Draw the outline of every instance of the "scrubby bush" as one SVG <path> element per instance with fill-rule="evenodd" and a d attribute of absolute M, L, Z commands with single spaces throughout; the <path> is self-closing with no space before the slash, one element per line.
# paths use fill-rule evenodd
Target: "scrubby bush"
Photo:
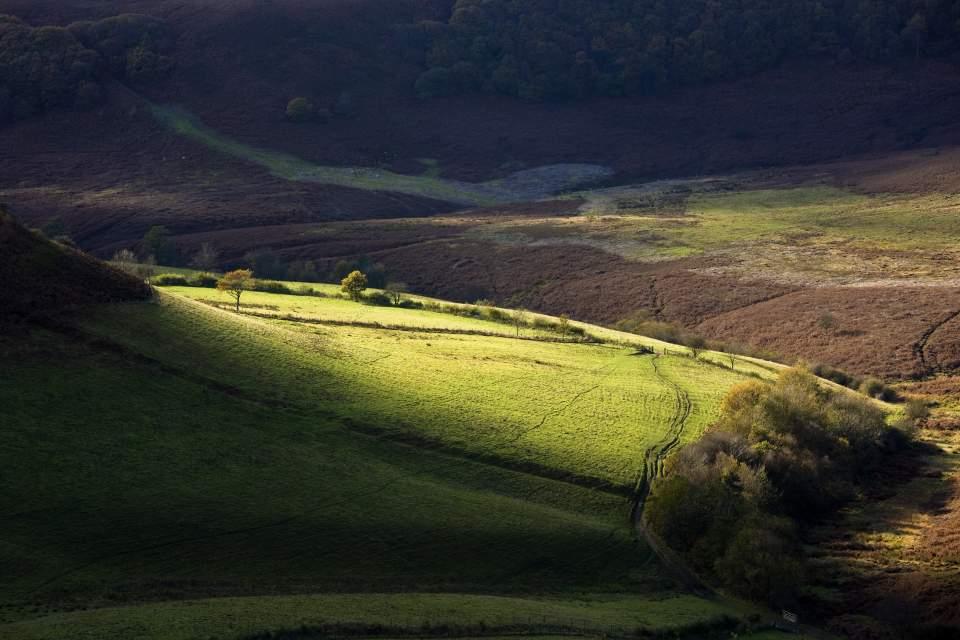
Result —
<path fill-rule="evenodd" d="M 688 345 L 696 341 L 703 341 L 701 337 L 677 325 L 657 320 L 646 310 L 638 310 L 614 324 L 617 330 L 649 337 L 666 342 L 679 345 Z"/>
<path fill-rule="evenodd" d="M 207 288 L 211 288 L 216 287 L 218 279 L 217 277 L 209 273 L 199 273 L 190 280 L 190 285 L 193 286 Z"/>
<path fill-rule="evenodd" d="M 496 322 L 506 322 L 510 320 L 510 317 L 507 313 L 500 309 L 495 307 L 484 307 L 482 310 L 483 317 Z"/>
<path fill-rule="evenodd" d="M 290 294 L 294 292 L 285 284 L 280 282 L 269 280 L 261 280 L 257 279 L 252 289 L 252 290 L 265 293 L 284 294 Z"/>
<path fill-rule="evenodd" d="M 363 296 L 363 301 L 368 304 L 379 306 L 392 306 L 392 300 L 390 296 L 380 291 L 375 291 Z"/>
<path fill-rule="evenodd" d="M 189 286 L 189 281 L 185 276 L 177 274 L 166 273 L 162 273 L 153 277 L 151 282 L 156 286 Z"/>
<path fill-rule="evenodd" d="M 911 399 L 905 404 L 904 413 L 906 418 L 916 424 L 928 418 L 930 414 L 930 409 L 926 402 L 916 399 Z"/>
<path fill-rule="evenodd" d="M 673 548 L 685 554 L 699 570 L 711 573 L 726 586 L 746 596 L 767 599 L 771 604 L 786 605 L 802 585 L 803 561 L 797 529 L 834 510 L 853 497 L 862 483 L 882 464 L 886 451 L 902 446 L 910 435 L 886 426 L 884 413 L 868 400 L 847 392 L 833 392 L 822 388 L 815 377 L 805 370 L 791 369 L 783 372 L 774 384 L 751 381 L 733 387 L 720 405 L 720 417 L 700 441 L 686 446 L 668 462 L 666 478 L 656 482 L 645 513 L 649 523 Z"/>
<path fill-rule="evenodd" d="M 300 123 L 309 121 L 313 119 L 316 113 L 316 108 L 313 102 L 305 97 L 295 97 L 288 102 L 285 113 L 286 119 L 292 122 Z"/>
<path fill-rule="evenodd" d="M 858 390 L 863 382 L 861 378 L 825 364 L 816 364 L 811 369 L 812 373 L 820 377 L 852 389 Z"/>
<path fill-rule="evenodd" d="M 896 391 L 886 385 L 883 381 L 876 378 L 871 377 L 863 380 L 859 388 L 860 392 L 870 397 L 886 401 L 893 401 L 897 400 L 897 396 Z"/>

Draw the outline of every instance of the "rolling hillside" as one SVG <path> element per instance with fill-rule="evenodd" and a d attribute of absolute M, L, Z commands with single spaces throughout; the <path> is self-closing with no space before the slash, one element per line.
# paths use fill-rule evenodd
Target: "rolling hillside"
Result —
<path fill-rule="evenodd" d="M 502 324 L 419 310 L 391 310 L 390 328 L 363 319 L 376 308 L 331 299 L 248 293 L 245 310 L 254 313 L 283 305 L 314 304 L 315 320 L 327 313 L 341 314 L 337 325 L 236 314 L 188 299 L 216 292 L 161 290 L 153 302 L 87 305 L 17 333 L 0 335 L 3 418 L 0 562 L 4 567 L 0 635 L 15 638 L 63 638 L 135 628 L 143 638 L 237 637 L 306 625 L 347 629 L 374 624 L 397 631 L 424 624 L 507 630 L 601 632 L 706 628 L 741 614 L 724 605 L 681 595 L 629 525 L 630 501 L 646 460 L 702 432 L 725 389 L 749 374 L 692 359 L 678 348 L 669 356 L 608 343 L 565 342 L 529 331 L 511 337 Z M 344 321 L 345 303 L 358 308 L 353 320 Z"/>

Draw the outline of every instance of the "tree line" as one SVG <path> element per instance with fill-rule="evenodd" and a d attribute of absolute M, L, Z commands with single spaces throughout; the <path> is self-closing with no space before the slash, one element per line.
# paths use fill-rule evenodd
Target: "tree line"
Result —
<path fill-rule="evenodd" d="M 608 96 L 651 95 L 674 88 L 748 76 L 794 58 L 829 57 L 843 63 L 861 60 L 887 63 L 898 58 L 956 53 L 960 47 L 960 4 L 946 0 L 734 0 L 482 0 L 456 0 L 449 21 L 425 21 L 402 28 L 402 42 L 423 46 L 426 69 L 415 85 L 421 98 L 482 91 L 533 100 L 563 100 L 597 95 Z"/>
<path fill-rule="evenodd" d="M 76 22 L 66 27 L 43 26 L 33 27 L 12 16 L 0 14 L 0 123 L 23 119 L 56 108 L 89 109 L 101 103 L 104 96 L 103 81 L 111 76 L 129 84 L 139 84 L 165 77 L 173 67 L 173 41 L 164 22 L 152 17 L 128 14 L 95 21 Z"/>

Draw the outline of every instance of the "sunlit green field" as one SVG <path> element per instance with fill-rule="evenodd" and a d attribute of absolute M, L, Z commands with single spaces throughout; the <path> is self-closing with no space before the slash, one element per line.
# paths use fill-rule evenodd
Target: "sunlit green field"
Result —
<path fill-rule="evenodd" d="M 515 311 L 510 309 L 499 309 L 506 321 L 493 321 L 489 319 L 427 309 L 408 309 L 356 303 L 343 296 L 337 285 L 310 283 L 284 283 L 293 289 L 308 287 L 324 297 L 246 292 L 241 297 L 241 311 L 259 317 L 289 318 L 319 323 L 364 325 L 373 328 L 392 328 L 421 329 L 434 332 L 491 334 L 512 337 L 578 340 L 574 335 L 562 336 L 554 329 L 536 328 L 535 323 L 538 319 L 555 327 L 557 318 L 528 312 L 526 325 L 519 331 L 509 322 Z M 657 354 L 691 355 L 688 348 L 647 337 L 571 320 L 569 325 L 581 328 L 591 341 L 599 341 L 616 346 L 653 349 Z M 233 304 L 227 295 L 212 289 L 193 287 L 165 287 L 164 290 L 222 308 L 232 308 Z M 770 378 L 780 369 L 776 364 L 743 356 L 734 356 L 732 366 L 740 373 Z M 476 305 L 452 303 L 415 295 L 403 295 L 408 299 L 436 305 L 448 310 L 477 311 Z M 731 357 L 727 354 L 706 351 L 700 354 L 700 360 L 726 367 L 731 367 Z"/>
<path fill-rule="evenodd" d="M 715 620 L 723 608 L 694 599 L 673 599 L 655 560 L 630 529 L 630 495 L 648 456 L 699 435 L 713 417 L 722 394 L 744 374 L 681 355 L 635 355 L 636 348 L 418 330 L 426 312 L 370 307 L 338 299 L 260 294 L 269 305 L 315 304 L 317 313 L 389 313 L 405 330 L 292 322 L 234 314 L 164 290 L 155 303 L 96 306 L 75 318 L 80 333 L 34 329 L 29 340 L 1 340 L 0 400 L 7 420 L 0 448 L 4 474 L 0 478 L 0 564 L 4 569 L 0 601 L 0 637 L 51 638 L 101 637 L 102 630 L 143 638 L 229 637 L 310 623 L 370 621 L 404 628 L 453 620 L 533 627 L 537 619 L 581 621 L 576 628 L 593 630 L 672 627 Z M 442 598 L 416 596 L 259 600 L 273 594 L 394 592 L 449 593 Z M 144 603 L 211 596 L 250 596 L 254 599 L 140 606 Z M 497 602 L 455 595 L 470 593 L 521 596 Z M 430 322 L 466 321 L 449 313 Z M 529 596 L 549 593 L 549 603 Z"/>
<path fill-rule="evenodd" d="M 291 317 L 311 321 L 406 328 L 455 332 L 473 332 L 525 337 L 560 338 L 556 333 L 531 327 L 523 327 L 519 332 L 509 324 L 426 310 L 359 304 L 335 293 L 330 297 L 322 298 L 309 296 L 274 294 L 251 291 L 242 294 L 241 305 L 243 311 L 261 316 Z M 226 295 L 213 289 L 190 287 L 169 287 L 163 289 L 183 296 L 229 308 L 233 304 Z M 322 285 L 308 285 L 321 291 Z"/>
<path fill-rule="evenodd" d="M 84 324 L 88 329 L 143 353 L 188 368 L 202 361 L 236 385 L 297 406 L 318 410 L 397 437 L 415 436 L 480 455 L 496 455 L 507 461 L 535 464 L 598 479 L 623 487 L 633 486 L 645 451 L 663 439 L 679 393 L 700 395 L 703 400 L 683 426 L 682 439 L 696 438 L 713 416 L 723 391 L 743 379 L 739 372 L 695 361 L 685 355 L 657 356 L 657 369 L 652 355 L 634 355 L 634 349 L 602 345 L 561 344 L 508 338 L 318 325 L 240 317 L 165 294 L 159 307 L 146 313 L 143 306 L 126 306 L 99 313 Z M 175 350 L 160 336 L 178 333 Z M 410 313 L 416 323 L 420 314 L 393 309 L 394 314 Z"/>

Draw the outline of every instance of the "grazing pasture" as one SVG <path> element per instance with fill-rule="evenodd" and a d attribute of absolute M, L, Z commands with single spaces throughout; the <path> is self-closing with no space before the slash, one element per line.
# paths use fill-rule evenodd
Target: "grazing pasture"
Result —
<path fill-rule="evenodd" d="M 635 349 L 610 345 L 567 344 L 451 333 L 385 330 L 363 326 L 327 326 L 283 320 L 269 322 L 231 314 L 164 293 L 158 308 L 130 306 L 110 309 L 83 322 L 86 328 L 140 353 L 187 369 L 212 368 L 238 388 L 272 396 L 278 401 L 325 412 L 395 438 L 421 438 L 479 456 L 493 455 L 508 464 L 532 464 L 625 488 L 633 487 L 645 451 L 661 440 L 674 412 L 677 393 L 717 393 L 685 423 L 683 438 L 695 438 L 707 424 L 724 390 L 744 377 L 742 373 L 694 360 L 677 352 L 669 356 L 653 355 L 635 355 Z M 161 335 L 176 335 L 177 349 L 169 350 Z M 419 312 L 391 311 L 410 314 L 416 324 Z"/>
<path fill-rule="evenodd" d="M 445 313 L 373 307 L 331 298 L 245 293 L 265 308 L 308 304 L 312 314 L 389 312 L 395 328 L 320 324 L 234 314 L 165 290 L 151 303 L 101 305 L 32 332 L 30 342 L 0 339 L 4 367 L 0 398 L 10 420 L 0 447 L 5 466 L 0 495 L 0 560 L 10 577 L 0 589 L 0 633 L 25 638 L 69 638 L 89 629 L 136 629 L 144 637 L 187 638 L 217 627 L 222 638 L 311 623 L 378 623 L 398 630 L 458 620 L 505 628 L 561 630 L 536 622 L 545 618 L 592 633 L 641 628 L 656 630 L 718 624 L 729 611 L 722 605 L 671 596 L 673 587 L 629 523 L 630 499 L 648 461 L 703 432 L 725 390 L 747 374 L 674 353 L 639 353 L 634 345 L 568 343 L 511 337 L 507 325 Z M 502 336 L 452 332 L 464 323 L 508 332 Z M 213 596 L 249 598 L 165 605 L 150 602 Z M 500 606 L 467 594 L 499 594 Z M 380 597 L 382 591 L 415 591 L 418 595 Z M 339 602 L 335 596 L 296 594 L 359 594 Z M 189 295 L 218 295 L 210 290 L 191 289 Z"/>

